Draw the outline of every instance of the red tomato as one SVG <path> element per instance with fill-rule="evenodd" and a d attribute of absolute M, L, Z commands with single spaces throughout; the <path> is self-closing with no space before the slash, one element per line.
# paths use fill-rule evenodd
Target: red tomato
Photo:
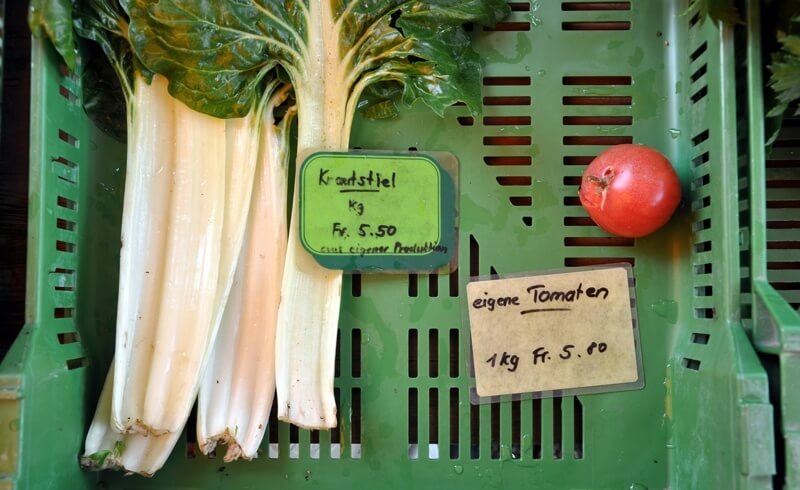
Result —
<path fill-rule="evenodd" d="M 579 194 L 581 203 L 598 226 L 612 234 L 625 237 L 641 237 L 654 232 L 667 222 L 676 209 L 681 198 L 681 186 L 677 175 L 669 161 L 659 151 L 642 145 L 624 144 L 611 147 L 596 157 L 583 173 Z"/>

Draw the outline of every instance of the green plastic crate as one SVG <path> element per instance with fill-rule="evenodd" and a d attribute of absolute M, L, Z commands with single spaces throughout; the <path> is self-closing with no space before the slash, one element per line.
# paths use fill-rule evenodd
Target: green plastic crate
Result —
<path fill-rule="evenodd" d="M 351 276 L 344 283 L 336 385 L 340 418 L 338 431 L 314 433 L 272 423 L 258 460 L 225 465 L 195 452 L 191 427 L 166 465 L 153 479 L 81 472 L 76 462 L 112 352 L 125 148 L 97 131 L 82 112 L 80 80 L 60 66 L 53 51 L 34 41 L 33 58 L 28 322 L 0 368 L 0 471 L 7 486 L 21 488 L 343 488 L 497 488 L 525 485 L 541 488 L 769 488 L 775 468 L 772 414 L 766 376 L 741 324 L 733 35 L 692 14 L 682 15 L 688 2 L 513 2 L 514 14 L 494 32 L 475 32 L 476 46 L 486 61 L 484 116 L 474 120 L 463 107 L 453 107 L 441 120 L 420 106 L 404 110 L 400 119 L 356 124 L 352 145 L 367 148 L 453 151 L 460 160 L 459 270 L 449 275 Z M 617 262 L 633 263 L 646 385 L 644 390 L 472 406 L 469 402 L 469 332 L 461 304 L 468 277 Z M 653 237 L 635 240 L 611 238 L 589 222 L 575 195 L 580 174 L 590 159 L 608 145 L 632 141 L 655 146 L 674 162 L 685 186 L 683 205 L 669 224 Z"/>
<path fill-rule="evenodd" d="M 756 349 L 772 356 L 765 359 L 776 366 L 773 378 L 778 402 L 784 478 L 779 484 L 791 489 L 800 488 L 800 392 L 797 388 L 797 381 L 800 377 L 800 264 L 800 117 L 793 116 L 794 108 L 785 115 L 782 129 L 767 156 L 765 142 L 762 60 L 761 5 L 757 0 L 747 2 L 748 28 L 743 53 L 747 60 L 744 84 L 748 95 L 744 120 L 747 124 L 742 132 L 747 139 L 746 150 L 742 154 L 748 204 L 749 252 L 749 281 L 745 289 L 746 300 L 751 304 L 752 334 Z"/>

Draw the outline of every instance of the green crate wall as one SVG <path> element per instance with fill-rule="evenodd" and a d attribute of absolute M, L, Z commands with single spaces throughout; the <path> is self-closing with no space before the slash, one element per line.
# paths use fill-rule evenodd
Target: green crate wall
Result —
<path fill-rule="evenodd" d="M 513 15 L 492 32 L 474 32 L 476 47 L 485 60 L 483 116 L 473 119 L 462 106 L 451 108 L 442 119 L 415 105 L 391 121 L 357 121 L 351 145 L 366 148 L 452 151 L 460 160 L 459 268 L 449 275 L 353 275 L 344 281 L 337 365 L 338 430 L 318 434 L 272 422 L 260 458 L 253 462 L 228 464 L 198 454 L 190 427 L 164 468 L 153 479 L 81 472 L 76 462 L 111 354 L 125 149 L 93 128 L 81 109 L 80 78 L 61 67 L 53 51 L 34 42 L 31 171 L 31 216 L 27 323 L 0 370 L 0 440 L 12 458 L 0 461 L 5 484 L 22 488 L 259 488 L 266 487 L 499 488 L 522 484 L 546 488 L 769 488 L 775 464 L 766 376 L 740 322 L 735 106 L 732 33 L 685 11 L 687 2 L 618 1 L 614 2 L 512 2 Z M 469 331 L 463 304 L 464 286 L 471 276 L 513 273 L 622 261 L 633 264 L 646 384 L 644 390 L 474 406 L 469 404 Z M 683 204 L 671 222 L 654 236 L 635 240 L 610 237 L 589 222 L 577 199 L 579 176 L 592 157 L 610 144 L 640 142 L 661 149 L 674 163 L 685 185 Z"/>
<path fill-rule="evenodd" d="M 750 310 L 745 312 L 756 348 L 762 353 L 769 367 L 777 411 L 781 475 L 777 485 L 787 488 L 800 488 L 800 393 L 796 388 L 796 381 L 800 377 L 800 251 L 800 117 L 794 116 L 795 108 L 791 108 L 785 115 L 782 127 L 771 147 L 765 149 L 765 102 L 763 64 L 762 45 L 773 32 L 762 32 L 762 4 L 754 0 L 746 2 L 747 29 L 740 48 L 741 58 L 746 60 L 740 82 L 747 103 L 741 105 L 745 117 L 740 118 L 742 145 L 740 164 L 742 176 L 743 223 L 746 227 L 747 277 L 743 284 L 743 297 Z"/>

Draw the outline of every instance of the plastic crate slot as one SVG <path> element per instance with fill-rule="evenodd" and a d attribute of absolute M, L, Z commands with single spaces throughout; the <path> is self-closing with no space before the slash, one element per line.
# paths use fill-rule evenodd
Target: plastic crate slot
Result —
<path fill-rule="evenodd" d="M 523 216 L 522 219 L 524 225 L 528 227 L 531 227 L 533 224 L 533 220 L 531 216 Z"/>
<path fill-rule="evenodd" d="M 355 273 L 350 275 L 351 283 L 351 297 L 361 297 L 362 293 L 362 277 L 360 273 Z"/>
<path fill-rule="evenodd" d="M 542 400 L 538 398 L 531 400 L 532 406 L 532 411 L 531 411 L 533 420 L 532 437 L 532 459 L 537 460 L 542 459 Z"/>
<path fill-rule="evenodd" d="M 695 243 L 693 247 L 696 254 L 697 253 L 701 253 L 708 252 L 712 250 L 712 243 L 710 240 L 706 240 L 698 243 Z"/>
<path fill-rule="evenodd" d="M 773 147 L 780 148 L 796 148 L 800 147 L 800 138 L 777 138 L 773 143 Z"/>
<path fill-rule="evenodd" d="M 485 136 L 483 139 L 483 146 L 529 146 L 531 143 L 531 136 Z"/>
<path fill-rule="evenodd" d="M 515 12 L 526 12 L 530 11 L 530 3 L 526 2 L 509 2 L 508 4 L 512 11 Z"/>
<path fill-rule="evenodd" d="M 419 455 L 418 440 L 418 389 L 413 387 L 408 390 L 408 455 L 409 459 L 418 459 Z"/>
<path fill-rule="evenodd" d="M 531 105 L 531 96 L 485 96 L 482 103 L 486 106 L 527 106 Z"/>
<path fill-rule="evenodd" d="M 783 160 L 775 159 L 771 159 L 766 161 L 766 169 L 784 169 L 788 168 L 792 169 L 796 168 L 800 168 L 800 159 L 789 159 Z"/>
<path fill-rule="evenodd" d="M 470 404 L 470 459 L 479 459 L 480 455 L 480 405 L 476 405 Z"/>
<path fill-rule="evenodd" d="M 54 318 L 60 319 L 61 318 L 73 318 L 75 309 L 70 307 L 57 307 L 53 309 L 54 314 Z"/>
<path fill-rule="evenodd" d="M 457 266 L 454 270 L 450 272 L 449 277 L 449 297 L 459 297 L 459 270 Z"/>
<path fill-rule="evenodd" d="M 628 144 L 633 143 L 633 136 L 563 136 L 563 144 L 571 146 L 576 145 L 581 145 L 608 146 L 622 144 Z"/>
<path fill-rule="evenodd" d="M 615 126 L 632 125 L 633 120 L 632 116 L 562 116 L 562 123 L 565 125 L 595 126 L 604 125 Z"/>
<path fill-rule="evenodd" d="M 566 206 L 575 206 L 573 207 L 581 206 L 581 204 L 578 196 L 565 196 L 563 199 L 563 204 Z"/>
<path fill-rule="evenodd" d="M 562 179 L 563 184 L 566 186 L 580 186 L 582 180 L 582 176 L 564 176 Z"/>
<path fill-rule="evenodd" d="M 59 94 L 69 102 L 73 104 L 77 104 L 79 100 L 77 96 L 71 91 L 63 85 L 59 85 Z"/>
<path fill-rule="evenodd" d="M 459 330 L 454 328 L 449 330 L 449 376 L 452 378 L 459 378 Z"/>
<path fill-rule="evenodd" d="M 455 387 L 451 387 L 449 391 L 449 453 L 450 459 L 459 459 L 460 454 L 459 447 L 459 434 L 460 430 L 459 417 L 459 390 Z"/>
<path fill-rule="evenodd" d="M 800 269 L 800 261 L 796 262 L 790 261 L 768 261 L 767 264 L 767 270 L 796 270 Z"/>
<path fill-rule="evenodd" d="M 695 344 L 699 344 L 704 345 L 708 344 L 710 339 L 710 334 L 700 333 L 695 332 L 691 334 L 691 342 Z"/>
<path fill-rule="evenodd" d="M 630 2 L 562 2 L 561 7 L 561 11 L 626 11 L 631 9 Z"/>
<path fill-rule="evenodd" d="M 577 460 L 583 459 L 584 454 L 583 439 L 583 414 L 582 403 L 578 397 L 574 397 L 573 404 L 573 458 Z"/>
<path fill-rule="evenodd" d="M 766 203 L 766 207 L 769 209 L 791 209 L 800 208 L 800 200 L 768 200 Z"/>
<path fill-rule="evenodd" d="M 469 277 L 477 277 L 480 273 L 479 245 L 473 234 L 471 235 L 469 237 Z"/>
<path fill-rule="evenodd" d="M 195 402 L 185 425 L 185 457 L 188 459 L 195 459 L 199 453 L 199 449 L 197 446 L 196 425 L 197 415 L 197 406 Z"/>
<path fill-rule="evenodd" d="M 711 196 L 703 196 L 702 198 L 694 200 L 692 203 L 692 211 L 696 211 L 695 212 L 708 207 L 711 205 Z"/>
<path fill-rule="evenodd" d="M 331 445 L 330 452 L 331 459 L 340 459 L 344 448 L 344 443 L 341 436 L 341 424 L 337 424 L 337 426 L 331 429 L 330 434 Z M 336 406 L 341 408 L 341 391 L 338 387 L 334 389 L 334 395 Z"/>
<path fill-rule="evenodd" d="M 340 372 L 341 366 L 341 329 L 337 329 L 336 344 L 335 350 L 334 369 L 334 375 L 336 378 L 340 377 L 341 371 Z"/>
<path fill-rule="evenodd" d="M 624 237 L 608 236 L 610 237 L 564 237 L 564 245 L 568 247 L 631 247 L 635 245 L 635 239 Z"/>
<path fill-rule="evenodd" d="M 68 370 L 73 370 L 85 367 L 89 365 L 89 360 L 85 357 L 81 357 L 77 358 L 69 359 L 66 362 L 66 366 Z"/>
<path fill-rule="evenodd" d="M 767 241 L 767 249 L 784 250 L 791 250 L 800 249 L 800 241 L 782 240 L 778 240 L 774 241 Z"/>
<path fill-rule="evenodd" d="M 439 439 L 438 434 L 439 430 L 439 426 L 438 422 L 439 418 L 438 388 L 433 387 L 428 389 L 428 410 L 429 434 L 428 459 L 439 459 Z"/>
<path fill-rule="evenodd" d="M 580 166 L 589 164 L 594 160 L 595 156 L 563 156 L 563 165 L 568 166 Z"/>
<path fill-rule="evenodd" d="M 781 180 L 767 180 L 765 184 L 767 189 L 795 188 L 800 189 L 800 180 L 786 179 Z"/>
<path fill-rule="evenodd" d="M 288 455 L 289 459 L 299 459 L 300 454 L 299 445 L 299 429 L 296 425 L 290 424 L 289 427 L 289 450 Z"/>
<path fill-rule="evenodd" d="M 438 329 L 429 329 L 428 336 L 428 373 L 430 378 L 437 378 L 439 374 L 438 346 L 439 342 Z"/>
<path fill-rule="evenodd" d="M 530 31 L 531 26 L 529 22 L 499 22 L 493 27 L 485 27 L 482 29 L 486 32 L 521 32 Z"/>
<path fill-rule="evenodd" d="M 277 402 L 277 397 L 273 397 L 273 402 L 268 421 L 266 435 L 265 435 L 267 442 L 267 457 L 271 459 L 277 459 L 279 456 L 279 422 L 277 416 L 278 407 Z"/>
<path fill-rule="evenodd" d="M 767 229 L 796 229 L 800 228 L 800 220 L 782 220 L 780 221 L 768 221 L 766 225 Z"/>
<path fill-rule="evenodd" d="M 74 243 L 68 242 L 61 240 L 56 240 L 56 250 L 58 251 L 70 253 L 74 253 L 76 245 Z"/>
<path fill-rule="evenodd" d="M 694 317 L 697 319 L 715 319 L 715 312 L 714 308 L 694 308 Z"/>
<path fill-rule="evenodd" d="M 76 74 L 72 71 L 63 63 L 59 63 L 58 67 L 58 71 L 61 76 L 70 80 L 77 83 L 79 80 Z"/>
<path fill-rule="evenodd" d="M 694 287 L 694 296 L 699 297 L 707 297 L 713 295 L 713 287 L 710 285 L 706 285 L 704 286 L 698 286 Z"/>
<path fill-rule="evenodd" d="M 710 131 L 707 129 L 706 129 L 695 136 L 691 139 L 693 146 L 697 146 L 703 142 L 709 139 Z"/>
<path fill-rule="evenodd" d="M 408 374 L 409 378 L 417 378 L 418 374 L 418 331 L 415 327 L 408 330 Z"/>
<path fill-rule="evenodd" d="M 429 297 L 438 297 L 438 274 L 433 273 L 428 275 L 428 289 Z"/>
<path fill-rule="evenodd" d="M 700 17 L 700 12 L 698 11 L 690 18 L 689 23 L 690 28 L 695 26 L 698 22 Z"/>
<path fill-rule="evenodd" d="M 528 186 L 532 184 L 532 177 L 528 176 L 500 176 L 495 178 L 500 186 Z"/>
<path fill-rule="evenodd" d="M 562 411 L 563 407 L 563 402 L 562 397 L 555 397 L 552 399 L 553 407 L 553 458 L 559 460 L 563 458 L 563 415 Z"/>
<path fill-rule="evenodd" d="M 497 271 L 494 267 L 495 266 L 490 266 L 490 279 L 495 280 L 495 279 L 499 279 L 499 275 Z"/>
<path fill-rule="evenodd" d="M 354 378 L 360 378 L 361 374 L 362 339 L 361 329 L 355 327 L 351 332 L 351 376 Z"/>
<path fill-rule="evenodd" d="M 683 358 L 681 362 L 681 365 L 685 368 L 697 371 L 699 371 L 701 363 L 701 361 L 696 359 L 688 358 Z"/>
<path fill-rule="evenodd" d="M 78 332 L 63 332 L 57 334 L 57 337 L 59 344 L 65 345 L 79 342 L 80 338 Z"/>
<path fill-rule="evenodd" d="M 603 265 L 623 263 L 627 263 L 633 267 L 635 264 L 635 257 L 566 257 L 564 260 L 565 267 L 579 267 Z"/>
<path fill-rule="evenodd" d="M 708 46 L 707 42 L 704 41 L 704 42 L 697 47 L 690 55 L 690 61 L 693 62 L 697 61 L 707 50 Z"/>
<path fill-rule="evenodd" d="M 703 77 L 707 72 L 707 64 L 703 64 L 693 73 L 692 73 L 690 77 L 691 83 L 695 83 Z"/>
<path fill-rule="evenodd" d="M 709 151 L 705 151 L 700 155 L 692 159 L 692 168 L 696 168 L 708 162 L 710 157 Z"/>
<path fill-rule="evenodd" d="M 351 429 L 351 459 L 360 459 L 362 455 L 361 438 L 362 413 L 361 392 L 361 388 L 357 387 L 353 387 L 351 393 L 351 421 L 350 425 Z"/>
<path fill-rule="evenodd" d="M 457 116 L 457 121 L 460 125 L 465 126 L 473 126 L 474 124 L 474 118 L 471 116 Z"/>
<path fill-rule="evenodd" d="M 531 116 L 487 116 L 483 118 L 483 124 L 486 126 L 531 126 Z"/>
<path fill-rule="evenodd" d="M 533 201 L 532 196 L 513 196 L 509 198 L 510 203 L 514 206 L 532 206 Z"/>
<path fill-rule="evenodd" d="M 57 196 L 57 206 L 67 209 L 76 210 L 77 206 L 77 202 L 73 200 L 63 196 Z"/>
<path fill-rule="evenodd" d="M 706 218 L 695 222 L 692 226 L 693 232 L 696 233 L 700 231 L 706 230 L 711 228 L 711 218 Z"/>
<path fill-rule="evenodd" d="M 710 175 L 711 174 L 707 173 L 703 175 L 692 180 L 691 187 L 692 191 L 695 191 L 709 184 L 710 182 Z"/>
<path fill-rule="evenodd" d="M 500 459 L 501 447 L 500 433 L 501 419 L 501 405 L 498 401 L 490 404 L 490 459 L 495 460 Z"/>
<path fill-rule="evenodd" d="M 418 293 L 418 278 L 417 274 L 408 274 L 408 293 L 409 297 L 417 297 Z"/>
<path fill-rule="evenodd" d="M 619 31 L 630 30 L 631 26 L 631 21 L 570 21 L 568 22 L 562 22 L 562 31 Z"/>
<path fill-rule="evenodd" d="M 320 459 L 320 430 L 311 430 L 309 433 L 309 438 L 310 448 L 309 455 L 311 459 Z M 305 478 L 308 479 L 308 474 Z"/>
<path fill-rule="evenodd" d="M 531 156 L 485 156 L 483 159 L 487 166 L 529 166 L 532 164 L 532 160 Z"/>
<path fill-rule="evenodd" d="M 59 139 L 76 148 L 80 148 L 80 142 L 76 137 L 60 128 L 58 131 L 58 137 Z"/>
<path fill-rule="evenodd" d="M 616 96 L 606 95 L 590 96 L 562 96 L 562 104 L 567 106 L 576 105 L 605 106 L 630 106 L 632 103 L 632 96 Z"/>
<path fill-rule="evenodd" d="M 691 102 L 694 104 L 698 103 L 701 100 L 708 94 L 708 86 L 704 86 L 701 88 L 690 97 Z"/>
<path fill-rule="evenodd" d="M 527 86 L 531 85 L 531 77 L 527 76 L 487 76 L 483 78 L 483 85 L 488 86 Z"/>
<path fill-rule="evenodd" d="M 74 232 L 76 228 L 76 223 L 72 221 L 61 218 L 57 218 L 56 224 L 58 228 L 67 231 Z"/>
<path fill-rule="evenodd" d="M 800 290 L 800 281 L 796 282 L 771 282 L 771 284 L 775 290 L 782 291 L 795 291 Z"/>
<path fill-rule="evenodd" d="M 588 76 L 562 76 L 562 84 L 568 86 L 580 85 L 597 86 L 628 86 L 632 84 L 632 76 L 605 76 L 592 75 Z"/>
<path fill-rule="evenodd" d="M 596 224 L 590 217 L 587 216 L 583 217 L 565 217 L 563 221 L 565 226 L 587 226 L 596 227 Z"/>
<path fill-rule="evenodd" d="M 711 274 L 713 270 L 713 266 L 712 263 L 705 263 L 701 264 L 698 264 L 694 266 L 694 273 L 697 275 L 702 275 Z"/>

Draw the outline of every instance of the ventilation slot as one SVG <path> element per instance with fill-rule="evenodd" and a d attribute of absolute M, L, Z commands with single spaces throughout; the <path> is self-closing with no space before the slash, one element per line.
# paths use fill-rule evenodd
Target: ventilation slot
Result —
<path fill-rule="evenodd" d="M 483 104 L 487 106 L 527 106 L 531 105 L 531 96 L 488 96 L 483 98 Z"/>
<path fill-rule="evenodd" d="M 713 267 L 711 263 L 706 263 L 702 264 L 699 264 L 694 266 L 694 273 L 697 275 L 702 275 L 711 274 L 713 269 Z"/>
<path fill-rule="evenodd" d="M 704 42 L 690 54 L 690 60 L 693 62 L 698 60 L 706 51 L 708 46 L 707 47 L 707 42 Z"/>
<path fill-rule="evenodd" d="M 561 7 L 561 11 L 627 11 L 631 9 L 630 2 L 562 2 Z"/>
<path fill-rule="evenodd" d="M 699 21 L 700 16 L 700 12 L 698 11 L 691 17 L 689 21 L 689 25 L 690 27 L 694 27 Z"/>
<path fill-rule="evenodd" d="M 692 333 L 691 338 L 691 342 L 697 344 L 705 345 L 709 343 L 710 336 L 709 334 L 699 333 Z"/>
<path fill-rule="evenodd" d="M 619 237 L 566 237 L 564 240 L 564 245 L 570 247 L 586 246 L 591 247 L 630 247 L 634 245 L 635 241 L 633 238 Z"/>
<path fill-rule="evenodd" d="M 418 378 L 418 330 L 411 328 L 408 333 L 408 374 L 409 378 Z"/>
<path fill-rule="evenodd" d="M 542 459 L 542 399 L 531 400 L 532 406 L 533 429 L 532 440 L 532 459 L 537 460 Z"/>
<path fill-rule="evenodd" d="M 525 3 L 519 2 L 510 2 L 508 4 L 512 12 L 529 12 L 530 10 L 530 4 L 526 2 Z"/>
<path fill-rule="evenodd" d="M 478 459 L 480 455 L 480 405 L 474 405 L 470 404 L 470 459 Z"/>
<path fill-rule="evenodd" d="M 75 251 L 75 244 L 73 243 L 61 240 L 56 240 L 56 250 L 61 252 L 74 253 Z"/>
<path fill-rule="evenodd" d="M 54 318 L 60 319 L 61 318 L 72 318 L 75 312 L 74 308 L 64 307 L 58 307 L 54 309 Z"/>
<path fill-rule="evenodd" d="M 67 231 L 74 232 L 76 228 L 76 223 L 72 221 L 61 218 L 57 218 L 57 223 L 56 221 L 57 228 Z"/>
<path fill-rule="evenodd" d="M 702 64 L 690 77 L 691 82 L 694 83 L 701 79 L 707 72 L 707 64 Z"/>
<path fill-rule="evenodd" d="M 689 358 L 683 358 L 681 362 L 681 365 L 685 368 L 692 370 L 699 371 L 700 367 L 701 361 L 695 359 Z"/>
<path fill-rule="evenodd" d="M 529 156 L 484 156 L 484 162 L 489 166 L 530 166 L 532 163 L 532 158 Z"/>
<path fill-rule="evenodd" d="M 496 178 L 498 184 L 502 186 L 529 186 L 532 182 L 532 178 L 529 176 L 501 176 Z"/>
<path fill-rule="evenodd" d="M 418 459 L 419 455 L 418 438 L 418 392 L 417 388 L 409 388 L 408 397 L 408 455 L 409 459 Z"/>
<path fill-rule="evenodd" d="M 458 118 L 457 116 L 457 121 L 460 125 L 465 126 L 473 126 L 474 124 L 474 118 L 470 116 L 459 116 Z"/>
<path fill-rule="evenodd" d="M 483 85 L 488 86 L 527 86 L 531 85 L 531 77 L 525 76 L 505 76 L 503 77 L 484 77 L 483 81 Z"/>
<path fill-rule="evenodd" d="M 606 86 L 628 86 L 632 84 L 632 78 L 629 76 L 564 76 L 562 79 L 562 84 L 570 86 L 575 85 Z"/>
<path fill-rule="evenodd" d="M 361 447 L 361 428 L 362 418 L 361 389 L 357 387 L 353 387 L 351 393 L 351 458 L 356 459 L 360 459 L 362 454 Z"/>
<path fill-rule="evenodd" d="M 595 222 L 589 217 L 564 217 L 564 226 L 597 226 Z"/>
<path fill-rule="evenodd" d="M 593 126 L 609 125 L 614 126 L 631 125 L 634 119 L 630 116 L 565 116 L 561 119 L 564 125 Z"/>
<path fill-rule="evenodd" d="M 449 415 L 450 427 L 449 442 L 450 452 L 449 450 L 450 459 L 459 459 L 459 392 L 458 388 L 452 387 L 449 390 Z"/>
<path fill-rule="evenodd" d="M 89 365 L 88 359 L 85 357 L 81 357 L 77 358 L 66 360 L 66 366 L 68 370 L 73 370 L 85 367 Z"/>
<path fill-rule="evenodd" d="M 574 436 L 573 455 L 574 459 L 583 459 L 583 413 L 582 404 L 579 398 L 575 396 L 573 404 L 573 438 Z"/>
<path fill-rule="evenodd" d="M 697 146 L 709 139 L 709 130 L 707 129 L 692 138 L 692 142 L 693 146 Z"/>
<path fill-rule="evenodd" d="M 518 399 L 511 401 L 511 459 L 520 460 L 521 452 L 521 401 Z"/>
<path fill-rule="evenodd" d="M 486 126 L 531 126 L 531 116 L 487 116 L 483 118 L 483 124 Z"/>
<path fill-rule="evenodd" d="M 439 459 L 439 436 L 438 438 L 439 426 L 438 422 L 439 416 L 438 388 L 430 388 L 428 391 L 428 406 L 429 434 L 428 457 L 430 459 Z"/>
<path fill-rule="evenodd" d="M 552 399 L 553 407 L 553 458 L 557 460 L 562 459 L 563 455 L 563 424 L 562 401 L 562 397 L 555 397 Z"/>
<path fill-rule="evenodd" d="M 350 275 L 351 283 L 351 293 L 352 297 L 360 297 L 362 293 L 362 278 L 361 274 L 355 273 Z"/>
<path fill-rule="evenodd" d="M 483 138 L 483 144 L 486 146 L 529 146 L 531 143 L 531 136 L 487 136 Z"/>
<path fill-rule="evenodd" d="M 522 207 L 527 206 L 532 206 L 533 200 L 531 196 L 513 196 L 509 198 L 510 203 L 514 206 Z"/>
<path fill-rule="evenodd" d="M 704 86 L 692 95 L 690 98 L 693 104 L 696 104 L 706 96 L 708 92 L 708 90 L 707 86 Z"/>
<path fill-rule="evenodd" d="M 273 403 L 268 422 L 266 434 L 266 438 L 268 442 L 267 457 L 271 459 L 277 459 L 279 456 L 279 423 L 277 417 L 277 412 L 278 408 L 277 401 L 277 397 L 274 396 Z M 333 431 L 331 437 L 332 447 L 333 445 Z"/>
<path fill-rule="evenodd" d="M 501 416 L 500 409 L 501 407 L 499 403 L 492 403 L 490 406 L 490 457 L 492 460 L 496 460 L 500 458 L 500 434 Z"/>
<path fill-rule="evenodd" d="M 705 297 L 712 296 L 713 294 L 713 287 L 709 285 L 705 286 L 698 286 L 694 287 L 694 296 L 699 297 Z"/>
<path fill-rule="evenodd" d="M 437 378 L 439 374 L 438 342 L 438 329 L 431 329 L 428 333 L 428 356 L 429 358 L 428 367 L 429 378 Z"/>
<path fill-rule="evenodd" d="M 492 28 L 488 27 L 484 27 L 484 31 L 491 32 L 510 32 L 530 31 L 530 27 L 531 27 L 529 22 L 499 22 Z"/>
<path fill-rule="evenodd" d="M 428 287 L 429 297 L 438 297 L 438 274 L 428 274 Z"/>
<path fill-rule="evenodd" d="M 583 145 L 599 145 L 606 146 L 622 144 L 629 144 L 633 142 L 633 137 L 629 136 L 565 136 L 563 139 L 563 144 L 568 146 Z"/>
<path fill-rule="evenodd" d="M 459 297 L 459 271 L 456 267 L 449 275 L 449 297 Z"/>
<path fill-rule="evenodd" d="M 696 168 L 708 162 L 709 160 L 709 152 L 707 151 L 692 159 L 692 164 L 693 168 Z"/>
<path fill-rule="evenodd" d="M 630 30 L 631 26 L 631 21 L 584 21 L 574 22 L 562 22 L 562 31 L 621 31 Z"/>
<path fill-rule="evenodd" d="M 57 196 L 57 206 L 70 210 L 74 210 L 78 207 L 76 201 L 67 198 L 63 196 Z"/>
<path fill-rule="evenodd" d="M 566 166 L 578 166 L 587 165 L 591 163 L 595 156 L 565 156 L 563 159 L 563 164 Z"/>
<path fill-rule="evenodd" d="M 634 266 L 635 264 L 635 258 L 631 257 L 568 257 L 564 259 L 564 267 L 580 267 L 604 265 L 624 263 Z"/>
<path fill-rule="evenodd" d="M 361 378 L 361 358 L 362 356 L 361 351 L 362 347 L 361 338 L 361 329 L 356 328 L 351 331 L 352 336 L 351 341 L 351 376 L 354 378 Z"/>
<path fill-rule="evenodd" d="M 58 137 L 59 139 L 76 148 L 79 148 L 79 141 L 76 137 L 69 133 L 59 128 L 58 133 Z"/>
<path fill-rule="evenodd" d="M 338 425 L 331 429 L 331 459 L 340 459 L 344 444 L 342 440 L 341 431 L 340 427 Z M 335 387 L 334 390 L 334 395 L 336 406 L 341 408 L 341 393 L 340 389 Z"/>
<path fill-rule="evenodd" d="M 338 329 L 337 331 L 335 351 L 334 368 L 334 375 L 336 378 L 340 377 L 341 369 L 341 329 Z"/>
<path fill-rule="evenodd" d="M 632 102 L 632 96 L 563 96 L 562 101 L 563 105 L 571 106 L 576 105 L 605 106 L 630 106 Z"/>
<path fill-rule="evenodd" d="M 76 332 L 66 332 L 62 333 L 57 333 L 57 337 L 59 344 L 65 345 L 66 344 L 70 344 L 79 342 L 79 334 Z"/>
<path fill-rule="evenodd" d="M 409 297 L 418 297 L 418 278 L 417 274 L 408 274 L 408 293 Z"/>
<path fill-rule="evenodd" d="M 71 91 L 66 87 L 60 84 L 59 89 L 59 94 L 68 101 L 73 104 L 77 104 L 79 101 L 78 97 Z"/>

